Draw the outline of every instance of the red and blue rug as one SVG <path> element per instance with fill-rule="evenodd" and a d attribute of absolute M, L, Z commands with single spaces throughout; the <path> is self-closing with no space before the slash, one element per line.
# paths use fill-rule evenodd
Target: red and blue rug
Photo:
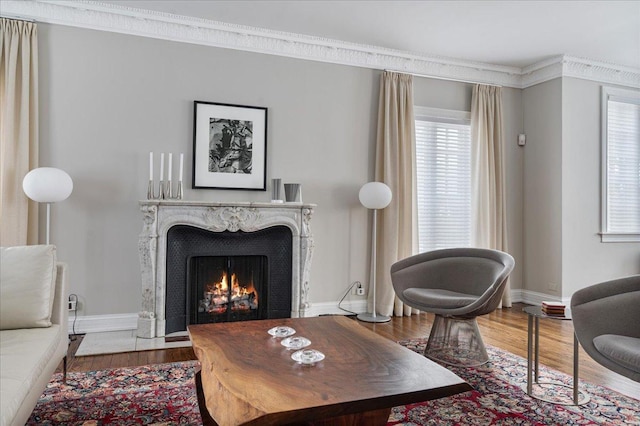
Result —
<path fill-rule="evenodd" d="M 633 425 L 640 425 L 640 401 L 603 387 L 580 381 L 579 391 L 588 394 L 589 400 L 586 404 L 578 406 L 565 406 L 542 401 L 526 394 L 527 360 L 513 354 L 494 347 L 486 347 L 491 361 L 483 366 L 470 368 L 445 366 L 473 386 L 474 390 L 447 398 L 394 408 L 387 426 L 436 425 L 440 426 L 455 425 Z M 571 396 L 572 377 L 540 365 L 539 375 L 542 380 L 564 385 L 564 397 Z M 423 353 L 426 343 L 426 339 L 398 342 L 419 353 Z M 558 396 L 551 392 L 545 395 L 536 391 L 536 395 L 551 399 Z"/>
<path fill-rule="evenodd" d="M 563 406 L 545 402 L 529 397 L 523 389 L 526 382 L 526 360 L 499 349 L 488 347 L 491 362 L 476 368 L 448 367 L 471 385 L 475 390 L 447 398 L 394 408 L 387 426 L 456 425 L 640 425 L 640 402 L 603 387 L 581 382 L 580 389 L 590 395 L 590 402 L 581 406 Z M 61 374 L 55 374 L 30 417 L 28 425 L 163 425 L 201 425 L 193 376 L 198 362 L 187 362 L 105 370 L 82 373 L 69 373 L 66 384 L 61 382 Z M 541 366 L 540 373 L 545 379 L 570 385 L 572 377 Z M 424 340 L 399 342 L 417 352 L 422 352 L 425 344 Z"/>

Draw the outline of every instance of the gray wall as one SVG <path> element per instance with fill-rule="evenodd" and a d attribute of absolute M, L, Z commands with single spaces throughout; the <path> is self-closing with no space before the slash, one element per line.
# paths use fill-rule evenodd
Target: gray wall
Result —
<path fill-rule="evenodd" d="M 193 100 L 268 107 L 268 179 L 275 177 L 303 183 L 304 201 L 318 204 L 312 223 L 315 240 L 310 297 L 312 303 L 336 303 L 351 282 L 368 280 L 368 215 L 356 198 L 360 186 L 372 178 L 380 71 L 53 25 L 40 24 L 41 165 L 61 167 L 74 178 L 74 191 L 69 199 L 54 206 L 52 220 L 52 242 L 58 245 L 59 258 L 69 263 L 71 292 L 80 295 L 80 315 L 135 313 L 140 309 L 140 274 L 136 242 L 143 225 L 137 202 L 146 196 L 149 151 L 185 153 L 185 199 L 220 201 L 269 201 L 269 191 L 190 190 L 193 112 Z M 515 137 L 522 129 L 521 90 L 507 89 L 505 97 L 508 136 L 514 143 L 507 148 L 508 182 L 515 184 L 510 189 L 510 245 L 518 261 L 522 250 L 522 174 L 522 151 L 515 147 Z M 416 104 L 440 108 L 470 110 L 471 85 L 419 78 L 415 82 Z M 514 274 L 513 288 L 521 288 L 521 278 Z M 364 297 L 348 296 L 346 300 L 363 301 Z"/>
<path fill-rule="evenodd" d="M 556 296 L 561 296 L 562 268 L 561 262 L 562 256 L 561 236 L 562 174 L 562 83 L 561 78 L 523 89 L 524 130 L 526 135 L 526 142 L 524 158 L 524 281 L 526 290 Z"/>
<path fill-rule="evenodd" d="M 527 291 L 568 298 L 577 290 L 596 283 L 624 276 L 640 273 L 640 243 L 602 243 L 599 235 L 601 224 L 601 83 L 573 78 L 559 78 L 554 80 L 527 88 L 523 92 L 524 127 L 527 135 L 524 175 L 525 190 L 524 201 L 524 261 L 525 267 L 524 286 Z"/>
<path fill-rule="evenodd" d="M 563 224 L 562 231 L 562 292 L 564 297 L 570 297 L 576 290 L 592 284 L 628 275 L 640 273 L 640 243 L 602 243 L 599 234 L 601 227 L 601 113 L 601 83 L 573 78 L 564 78 L 562 82 L 562 115 L 563 119 L 562 138 L 562 220 Z"/>
<path fill-rule="evenodd" d="M 140 308 L 140 274 L 136 241 L 143 225 L 137 202 L 145 196 L 148 173 L 148 152 L 184 152 L 187 160 L 192 157 L 193 100 L 199 100 L 268 107 L 268 176 L 303 183 L 305 201 L 319 204 L 312 223 L 315 245 L 310 301 L 337 301 L 349 282 L 366 279 L 366 211 L 360 207 L 357 196 L 359 187 L 370 178 L 378 72 L 348 67 L 59 26 L 40 25 L 42 139 L 41 164 L 58 166 L 68 171 L 76 184 L 70 199 L 54 207 L 52 239 L 59 247 L 59 257 L 70 263 L 71 291 L 79 295 L 86 315 L 138 312 Z M 269 192 L 185 189 L 185 199 L 220 201 L 269 201 Z M 186 161 L 185 174 L 190 187 L 191 165 Z"/>

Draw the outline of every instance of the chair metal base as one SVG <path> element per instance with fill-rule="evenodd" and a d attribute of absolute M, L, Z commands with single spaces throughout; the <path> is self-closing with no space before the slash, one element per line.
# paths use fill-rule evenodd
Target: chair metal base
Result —
<path fill-rule="evenodd" d="M 445 317 L 440 315 L 436 315 L 424 353 L 428 358 L 451 365 L 465 367 L 478 366 L 484 364 L 489 361 L 488 355 L 477 325 L 476 318 L 470 318 Z"/>

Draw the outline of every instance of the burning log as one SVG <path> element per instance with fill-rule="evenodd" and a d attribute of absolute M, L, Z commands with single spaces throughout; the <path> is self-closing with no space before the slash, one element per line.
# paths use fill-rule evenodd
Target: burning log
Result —
<path fill-rule="evenodd" d="M 257 309 L 258 305 L 258 298 L 252 283 L 247 287 L 239 285 L 236 275 L 232 273 L 232 285 L 228 287 L 227 280 L 227 276 L 225 273 L 219 281 L 208 285 L 204 293 L 204 298 L 199 301 L 198 311 L 217 314 L 225 312 L 230 305 L 232 310 L 246 310 Z"/>
<path fill-rule="evenodd" d="M 252 293 L 242 295 L 232 298 L 232 304 L 233 302 L 232 310 L 246 310 L 257 309 L 256 295 L 255 292 L 250 292 Z"/>

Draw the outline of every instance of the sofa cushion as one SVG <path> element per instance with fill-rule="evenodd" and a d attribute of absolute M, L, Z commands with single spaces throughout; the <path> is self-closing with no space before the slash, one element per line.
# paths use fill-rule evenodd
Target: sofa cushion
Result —
<path fill-rule="evenodd" d="M 633 371 L 640 372 L 640 338 L 609 334 L 596 336 L 593 340 L 594 345 L 599 352 L 612 361 L 624 367 Z"/>
<path fill-rule="evenodd" d="M 51 314 L 54 296 L 56 275 L 56 250 L 54 245 L 38 245 L 34 246 L 27 246 L 5 247 L 0 248 L 0 330 L 51 326 Z"/>
<path fill-rule="evenodd" d="M 38 328 L 15 330 L 6 330 L 0 331 L 0 362 L 2 375 L 0 382 L 0 424 L 5 425 L 10 423 L 20 408 L 32 388 L 47 369 L 56 368 L 50 365 L 52 359 L 61 359 L 55 355 L 61 341 L 67 338 L 62 327 L 57 324 L 47 328 Z M 39 390 L 36 399 L 43 391 Z M 46 380 L 41 387 L 46 386 Z"/>

